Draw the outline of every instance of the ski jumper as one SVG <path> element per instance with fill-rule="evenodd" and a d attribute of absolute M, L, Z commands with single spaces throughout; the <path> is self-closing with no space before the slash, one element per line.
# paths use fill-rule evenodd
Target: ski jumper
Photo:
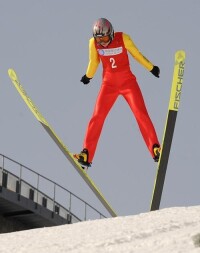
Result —
<path fill-rule="evenodd" d="M 142 135 L 147 146 L 153 158 L 154 157 L 153 148 L 152 148 L 155 143 L 159 144 L 159 142 L 153 125 L 146 108 L 143 97 L 135 76 L 133 74 L 130 69 L 128 55 L 127 51 L 141 64 L 149 71 L 151 71 L 154 65 L 144 57 L 139 51 L 129 36 L 121 32 L 116 32 L 112 41 L 107 47 L 103 47 L 97 44 L 94 38 L 91 38 L 89 42 L 89 64 L 85 75 L 91 79 L 94 75 L 101 60 L 103 68 L 102 83 L 101 88 L 98 95 L 92 117 L 88 125 L 83 145 L 83 148 L 88 149 L 89 154 L 88 161 L 92 162 L 105 119 L 119 95 L 123 96 L 129 105 L 136 119 Z"/>

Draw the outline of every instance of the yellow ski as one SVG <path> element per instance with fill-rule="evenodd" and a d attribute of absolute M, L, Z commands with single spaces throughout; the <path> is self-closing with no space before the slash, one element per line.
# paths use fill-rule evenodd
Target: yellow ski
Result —
<path fill-rule="evenodd" d="M 178 111 L 179 107 L 182 89 L 184 72 L 185 64 L 185 52 L 182 50 L 175 52 L 175 54 L 174 72 L 173 77 L 171 91 L 169 105 L 166 122 L 162 143 L 162 148 L 160 157 L 157 170 L 157 173 L 154 186 L 153 193 L 150 210 L 152 211 L 154 210 L 158 210 L 160 206 L 161 198 L 164 185 L 165 177 L 167 169 L 168 161 L 172 142 L 175 126 Z"/>
<path fill-rule="evenodd" d="M 106 209 L 110 214 L 112 217 L 116 217 L 117 215 L 105 198 L 93 181 L 89 176 L 82 168 L 80 164 L 73 158 L 73 155 L 63 143 L 59 137 L 56 134 L 46 120 L 39 111 L 35 105 L 25 91 L 22 86 L 16 73 L 13 69 L 8 69 L 8 74 L 12 82 L 24 101 L 28 107 L 47 132 L 57 145 L 72 165 L 77 171 L 87 184 Z"/>

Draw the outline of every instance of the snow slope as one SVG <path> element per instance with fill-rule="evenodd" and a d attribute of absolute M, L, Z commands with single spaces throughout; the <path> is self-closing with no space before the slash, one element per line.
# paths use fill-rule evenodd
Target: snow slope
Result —
<path fill-rule="evenodd" d="M 200 252 L 200 206 L 192 207 L 179 207 L 164 209 L 158 211 L 140 214 L 133 216 L 121 217 L 90 221 L 87 221 L 75 224 L 48 228 L 37 229 L 12 233 L 4 234 L 0 234 L 0 253 L 58 253 L 64 252 L 67 253 L 105 253 L 109 252 L 140 253 L 147 253 L 151 252 L 156 253 L 168 253 L 179 252 L 181 253 Z"/>

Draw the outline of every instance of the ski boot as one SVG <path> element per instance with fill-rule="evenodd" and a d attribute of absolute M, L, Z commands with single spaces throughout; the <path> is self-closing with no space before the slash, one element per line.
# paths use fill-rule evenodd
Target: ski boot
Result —
<path fill-rule="evenodd" d="M 73 155 L 76 160 L 80 163 L 83 169 L 89 169 L 87 168 L 91 166 L 91 163 L 88 162 L 89 154 L 89 153 L 87 149 L 83 149 L 80 153 L 81 154 L 75 154 Z"/>
<path fill-rule="evenodd" d="M 154 157 L 153 158 L 155 162 L 158 162 L 160 157 L 160 154 L 161 150 L 160 145 L 156 144 L 153 145 L 153 149 Z"/>

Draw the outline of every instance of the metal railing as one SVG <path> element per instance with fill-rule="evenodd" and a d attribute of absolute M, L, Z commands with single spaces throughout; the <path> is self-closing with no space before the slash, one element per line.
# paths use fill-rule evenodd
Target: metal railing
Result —
<path fill-rule="evenodd" d="M 0 185 L 3 180 L 3 173 L 8 173 L 7 187 L 9 190 L 16 191 L 16 185 L 17 183 L 17 190 L 19 194 L 25 197 L 30 198 L 30 189 L 37 194 L 32 195 L 33 201 L 37 204 L 44 205 L 44 201 L 45 199 L 46 208 L 56 213 L 65 218 L 70 214 L 74 223 L 82 220 L 107 218 L 103 214 L 89 204 L 85 201 L 77 196 L 67 189 L 48 178 L 12 159 L 4 155 L 0 154 L 1 166 L 0 181 Z"/>

